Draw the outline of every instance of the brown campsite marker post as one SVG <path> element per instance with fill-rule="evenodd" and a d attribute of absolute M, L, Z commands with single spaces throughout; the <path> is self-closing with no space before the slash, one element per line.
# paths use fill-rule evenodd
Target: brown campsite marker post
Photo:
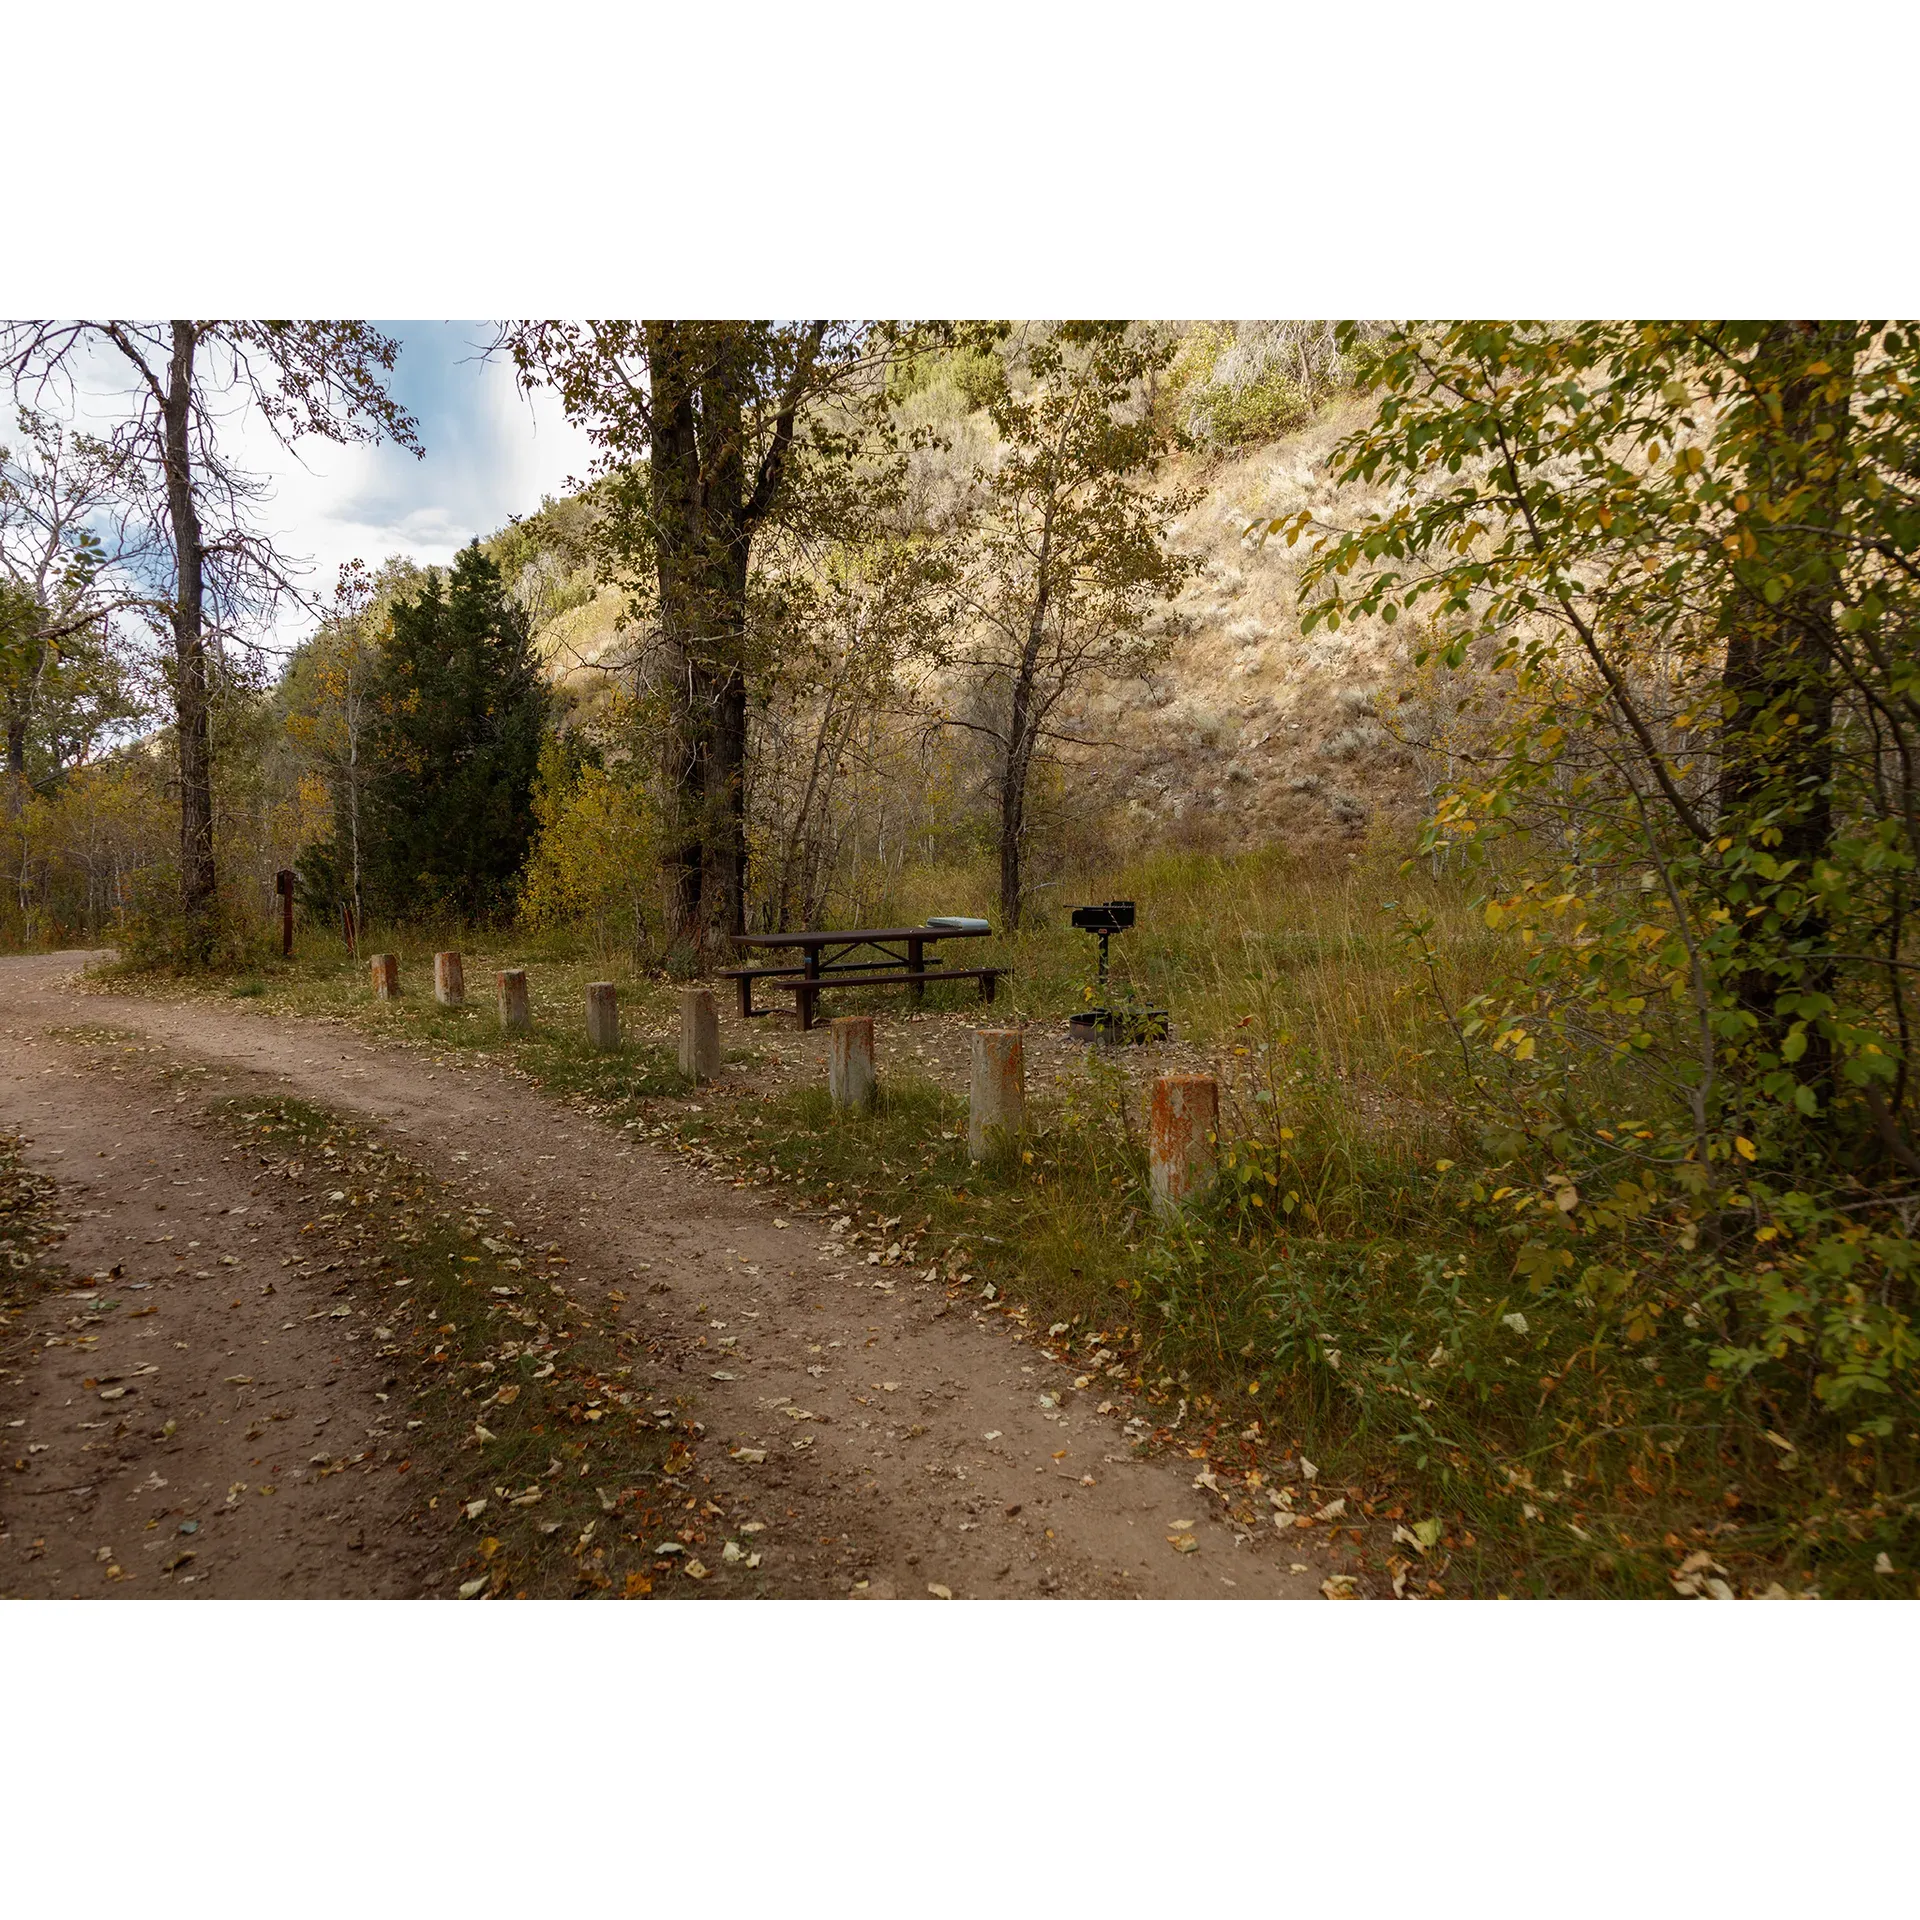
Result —
<path fill-rule="evenodd" d="M 526 1031 L 530 1025 L 527 979 L 524 969 L 500 970 L 495 977 L 499 1023 L 507 1031 Z"/>
<path fill-rule="evenodd" d="M 616 984 L 611 982 L 591 982 L 586 985 L 586 1023 L 589 1042 L 600 1050 L 618 1050 L 620 1043 L 619 1019 Z"/>
<path fill-rule="evenodd" d="M 1175 1212 L 1210 1188 L 1215 1172 L 1219 1109 L 1217 1081 L 1208 1076 L 1176 1073 L 1155 1080 L 1150 1108 L 1150 1167 L 1153 1207 L 1162 1216 Z"/>
<path fill-rule="evenodd" d="M 281 904 L 283 957 L 293 957 L 293 924 L 295 876 L 294 870 L 284 869 L 276 872 L 275 885 Z"/>
<path fill-rule="evenodd" d="M 399 997 L 398 965 L 397 956 L 390 953 L 378 953 L 370 957 L 370 973 L 373 993 L 376 999 L 389 1000 Z"/>
<path fill-rule="evenodd" d="M 434 968 L 434 992 L 436 1001 L 443 1006 L 464 1006 L 464 984 L 462 955 L 458 952 L 436 952 Z"/>
<path fill-rule="evenodd" d="M 1022 1031 L 1016 1029 L 978 1029 L 973 1032 L 968 1134 L 969 1159 L 978 1163 L 1003 1150 L 1024 1128 L 1024 1051 Z"/>
<path fill-rule="evenodd" d="M 712 992 L 704 989 L 682 989 L 680 996 L 681 1022 L 678 1061 L 681 1072 L 696 1083 L 710 1082 L 717 1078 L 722 1060 L 716 1008 Z"/>
<path fill-rule="evenodd" d="M 832 1103 L 837 1111 L 871 1112 L 876 1097 L 876 1081 L 873 1020 L 866 1016 L 852 1016 L 833 1019 L 830 1029 L 829 1052 L 829 1087 Z"/>

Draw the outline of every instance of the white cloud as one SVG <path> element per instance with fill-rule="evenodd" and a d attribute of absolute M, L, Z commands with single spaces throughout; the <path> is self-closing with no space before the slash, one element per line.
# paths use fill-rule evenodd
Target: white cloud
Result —
<path fill-rule="evenodd" d="M 258 514 L 309 595 L 328 598 L 340 565 L 356 558 L 375 566 L 395 554 L 425 565 L 446 565 L 467 541 L 487 535 L 589 473 L 594 450 L 584 434 L 569 426 L 550 392 L 523 398 L 506 363 L 483 360 L 484 322 L 380 323 L 402 343 L 391 388 L 418 420 L 424 458 L 387 444 L 340 446 L 311 438 L 283 448 L 254 411 L 236 408 L 222 424 L 223 442 L 236 463 L 270 482 Z M 126 381 L 110 349 L 85 365 L 76 411 L 92 424 L 103 424 L 123 405 Z M 271 640 L 278 650 L 293 646 L 309 628 L 309 616 L 289 603 Z"/>

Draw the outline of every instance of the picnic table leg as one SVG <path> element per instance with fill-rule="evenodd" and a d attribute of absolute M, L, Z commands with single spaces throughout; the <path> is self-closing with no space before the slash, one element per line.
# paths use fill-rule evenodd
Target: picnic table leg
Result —
<path fill-rule="evenodd" d="M 797 995 L 801 1032 L 809 1031 L 812 1027 L 817 997 L 817 988 L 803 985 Z M 804 956 L 804 980 L 815 983 L 822 977 L 822 949 L 817 946 L 808 946 Z"/>
<path fill-rule="evenodd" d="M 737 980 L 739 1011 L 743 1018 L 751 1018 L 753 1014 L 751 997 L 752 991 L 752 981 L 750 976 L 743 972 Z"/>
<path fill-rule="evenodd" d="M 983 1003 L 992 1003 L 995 998 L 997 977 L 992 971 L 983 973 L 980 983 L 980 996 Z"/>
<path fill-rule="evenodd" d="M 907 942 L 908 966 L 910 971 L 917 973 L 923 970 L 924 941 L 910 937 Z M 909 1004 L 920 1005 L 924 999 L 924 983 L 916 979 L 909 986 Z"/>

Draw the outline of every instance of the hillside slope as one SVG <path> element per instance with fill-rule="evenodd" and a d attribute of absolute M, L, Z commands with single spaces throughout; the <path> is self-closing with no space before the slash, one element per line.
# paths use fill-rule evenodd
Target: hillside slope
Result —
<path fill-rule="evenodd" d="M 1176 461 L 1167 482 L 1202 487 L 1204 499 L 1175 529 L 1176 544 L 1205 563 L 1164 620 L 1171 641 L 1167 658 L 1145 682 L 1107 683 L 1085 702 L 1075 721 L 1089 736 L 1113 742 L 1111 750 L 1076 753 L 1078 774 L 1150 837 L 1231 849 L 1256 844 L 1321 844 L 1410 831 L 1425 790 L 1418 753 L 1398 739 L 1390 694 L 1407 661 L 1404 639 L 1376 620 L 1345 624 L 1338 633 L 1301 634 L 1298 581 L 1307 549 L 1246 540 L 1246 526 L 1312 505 L 1330 517 L 1354 513 L 1366 500 L 1361 491 L 1335 488 L 1327 469 L 1330 450 L 1363 416 L 1361 402 L 1336 403 L 1298 433 L 1224 457 Z"/>
<path fill-rule="evenodd" d="M 1165 658 L 1145 678 L 1097 683 L 1063 724 L 1099 746 L 1067 748 L 1071 814 L 1089 825 L 1100 820 L 1121 837 L 1230 850 L 1274 843 L 1302 847 L 1354 844 L 1372 834 L 1403 841 L 1411 832 L 1427 788 L 1420 753 L 1406 742 L 1392 695 L 1407 660 L 1404 636 L 1376 621 L 1349 622 L 1336 633 L 1301 634 L 1298 578 L 1307 550 L 1247 540 L 1246 526 L 1312 505 L 1330 517 L 1350 515 L 1367 502 L 1364 490 L 1336 488 L 1327 468 L 1333 446 L 1364 417 L 1365 402 L 1345 398 L 1330 405 L 1300 431 L 1226 455 L 1190 453 L 1170 462 L 1163 485 L 1200 488 L 1202 500 L 1174 529 L 1175 544 L 1204 562 L 1185 591 L 1156 621 L 1168 644 Z M 553 678 L 589 707 L 608 689 L 606 665 L 630 646 L 621 591 L 573 571 L 557 610 L 536 621 L 536 642 Z"/>

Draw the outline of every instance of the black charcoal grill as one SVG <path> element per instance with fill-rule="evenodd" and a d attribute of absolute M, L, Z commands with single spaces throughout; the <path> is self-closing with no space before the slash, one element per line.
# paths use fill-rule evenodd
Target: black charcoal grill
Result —
<path fill-rule="evenodd" d="M 1070 1016 L 1070 1030 L 1074 1036 L 1099 1044 L 1139 1043 L 1168 1037 L 1168 1010 L 1134 1005 L 1115 1008 L 1107 1005 L 1110 939 L 1113 934 L 1134 928 L 1137 908 L 1132 900 L 1112 900 L 1071 910 L 1071 924 L 1077 929 L 1094 933 L 1098 939 L 1098 981 L 1102 1004 Z"/>

